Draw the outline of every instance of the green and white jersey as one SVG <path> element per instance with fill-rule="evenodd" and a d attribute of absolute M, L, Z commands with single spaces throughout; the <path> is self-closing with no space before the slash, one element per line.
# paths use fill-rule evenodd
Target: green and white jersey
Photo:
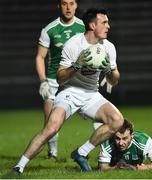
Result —
<path fill-rule="evenodd" d="M 144 159 L 145 158 L 149 158 L 152 162 L 152 139 L 146 134 L 141 132 L 135 131 L 135 135 L 131 142 L 131 143 L 126 151 L 122 152 L 120 152 L 116 146 L 113 138 L 110 139 L 105 141 L 101 144 L 101 149 L 102 147 L 99 157 L 99 164 L 110 164 L 108 165 L 113 166 L 121 159 L 125 160 L 128 163 L 132 165 L 142 164 Z"/>
<path fill-rule="evenodd" d="M 49 48 L 49 52 L 48 69 L 47 76 L 52 79 L 56 79 L 56 75 L 59 64 L 60 61 L 62 48 L 65 42 L 69 39 L 74 35 L 80 32 L 84 32 L 85 30 L 85 28 L 83 22 L 79 18 L 75 17 L 74 16 L 74 21 L 70 24 L 67 25 L 62 23 L 60 20 L 60 18 L 58 18 L 49 24 L 43 29 L 42 28 L 41 34 L 39 40 L 39 45 L 43 46 L 44 47 Z"/>

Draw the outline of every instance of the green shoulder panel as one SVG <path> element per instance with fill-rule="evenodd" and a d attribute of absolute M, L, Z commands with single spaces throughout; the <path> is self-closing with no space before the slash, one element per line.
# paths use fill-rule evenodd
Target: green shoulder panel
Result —
<path fill-rule="evenodd" d="M 146 145 L 147 142 L 149 138 L 149 136 L 145 133 L 139 131 L 135 131 L 135 135 L 134 139 L 135 139 L 141 144 Z"/>

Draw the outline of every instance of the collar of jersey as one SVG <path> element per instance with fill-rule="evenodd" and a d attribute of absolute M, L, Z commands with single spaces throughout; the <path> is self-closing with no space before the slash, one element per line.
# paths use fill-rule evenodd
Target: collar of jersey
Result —
<path fill-rule="evenodd" d="M 76 17 L 74 16 L 73 22 L 72 22 L 69 24 L 65 24 L 60 21 L 60 17 L 59 16 L 58 20 L 61 25 L 66 27 L 69 26 L 73 25 L 75 22 Z"/>

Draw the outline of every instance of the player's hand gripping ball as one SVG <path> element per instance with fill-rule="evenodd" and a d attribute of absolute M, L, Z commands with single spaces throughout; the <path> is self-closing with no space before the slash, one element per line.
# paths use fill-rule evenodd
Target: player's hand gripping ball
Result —
<path fill-rule="evenodd" d="M 111 72 L 110 61 L 109 62 L 109 57 L 104 48 L 98 44 L 97 45 L 93 45 L 87 48 L 86 50 L 82 51 L 82 52 L 79 57 L 77 62 L 83 67 L 85 67 L 89 69 L 96 69 L 97 71 L 101 71 L 105 75 L 110 72 Z"/>
<path fill-rule="evenodd" d="M 88 66 L 94 69 L 99 69 L 102 64 L 102 61 L 104 61 L 106 56 L 106 52 L 105 52 L 104 48 L 103 48 L 99 45 L 93 45 L 88 48 L 87 49 L 88 52 L 90 52 L 90 57 L 92 57 L 87 60 L 86 61 L 87 66 Z"/>

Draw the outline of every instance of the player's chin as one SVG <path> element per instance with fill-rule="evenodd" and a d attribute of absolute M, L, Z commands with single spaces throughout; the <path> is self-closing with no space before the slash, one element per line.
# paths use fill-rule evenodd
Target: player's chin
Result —
<path fill-rule="evenodd" d="M 121 147 L 120 150 L 121 151 L 125 151 L 127 149 L 125 147 Z"/>
<path fill-rule="evenodd" d="M 107 34 L 103 34 L 105 35 L 100 36 L 101 41 L 103 39 L 107 39 Z"/>
<path fill-rule="evenodd" d="M 73 14 L 69 13 L 66 13 L 65 17 L 67 17 L 65 18 L 69 20 L 73 18 Z"/>

